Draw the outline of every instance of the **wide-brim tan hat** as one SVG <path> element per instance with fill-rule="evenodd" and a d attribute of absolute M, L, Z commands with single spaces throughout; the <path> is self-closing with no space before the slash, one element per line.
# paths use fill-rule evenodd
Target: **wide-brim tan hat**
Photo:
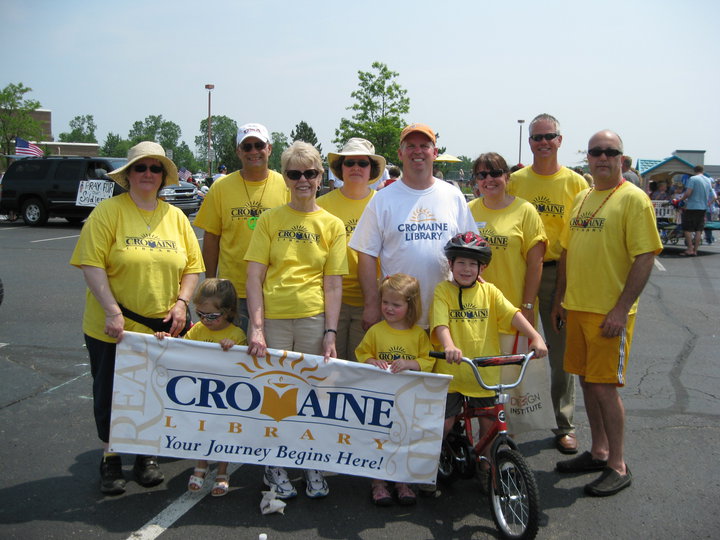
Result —
<path fill-rule="evenodd" d="M 350 156 L 366 156 L 377 164 L 378 171 L 376 176 L 371 176 L 368 183 L 372 184 L 379 180 L 383 176 L 386 166 L 386 162 L 385 158 L 375 153 L 374 145 L 365 139 L 361 138 L 350 138 L 343 147 L 340 152 L 328 154 L 328 163 L 331 170 L 338 179 L 343 180 L 342 175 L 342 168 L 341 157 Z"/>
<path fill-rule="evenodd" d="M 160 144 L 150 141 L 143 141 L 132 147 L 128 152 L 127 157 L 128 161 L 125 165 L 108 173 L 108 176 L 125 189 L 129 189 L 129 184 L 127 178 L 128 168 L 132 166 L 136 161 L 146 158 L 153 158 L 159 160 L 162 164 L 165 171 L 163 186 L 178 184 L 179 182 L 178 170 L 173 161 L 166 157 L 164 149 Z"/>

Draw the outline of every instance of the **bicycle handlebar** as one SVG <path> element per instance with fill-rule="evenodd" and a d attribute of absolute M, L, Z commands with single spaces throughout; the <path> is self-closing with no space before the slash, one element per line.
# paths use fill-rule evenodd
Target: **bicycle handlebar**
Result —
<path fill-rule="evenodd" d="M 522 354 L 489 356 L 470 359 L 465 357 L 461 357 L 461 362 L 470 366 L 477 381 L 484 389 L 499 392 L 503 389 L 512 389 L 519 385 L 522 380 L 529 361 L 535 356 L 535 351 L 531 349 L 528 353 Z M 501 366 L 503 365 L 520 365 L 521 369 L 516 381 L 506 384 L 488 385 L 486 384 L 477 368 L 480 367 Z M 430 351 L 430 356 L 439 359 L 445 359 L 445 352 Z"/>

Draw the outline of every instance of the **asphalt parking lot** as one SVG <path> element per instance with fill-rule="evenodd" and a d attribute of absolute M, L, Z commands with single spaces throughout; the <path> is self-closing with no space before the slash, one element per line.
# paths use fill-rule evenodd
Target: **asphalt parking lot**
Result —
<path fill-rule="evenodd" d="M 5 538 L 191 538 L 200 537 L 253 539 L 266 532 L 269 539 L 342 538 L 461 538 L 496 538 L 488 503 L 480 494 L 475 480 L 459 481 L 435 499 L 420 499 L 416 507 L 375 508 L 369 500 L 369 479 L 334 475 L 329 480 L 331 495 L 325 500 L 309 500 L 302 494 L 289 503 L 284 514 L 262 515 L 259 510 L 262 470 L 254 466 L 238 466 L 231 477 L 231 492 L 223 499 L 185 492 L 192 462 L 168 459 L 160 460 L 167 481 L 147 491 L 131 480 L 124 496 L 104 498 L 98 490 L 99 447 L 92 417 L 91 380 L 80 327 L 85 292 L 81 273 L 67 264 L 80 228 L 53 218 L 45 228 L 29 228 L 19 223 L 0 222 L 0 274 L 6 294 L 0 309 L 0 427 L 2 473 L 0 477 L 0 537 Z M 587 476 L 562 476 L 554 471 L 554 463 L 563 457 L 554 449 L 551 433 L 535 432 L 519 436 L 521 448 L 537 478 L 542 510 L 539 538 L 716 538 L 720 521 L 715 502 L 720 483 L 720 410 L 718 349 L 720 324 L 720 243 L 701 247 L 700 256 L 689 260 L 676 256 L 681 247 L 669 246 L 659 260 L 642 297 L 628 373 L 628 384 L 622 392 L 628 416 L 626 438 L 627 460 L 634 473 L 634 486 L 609 499 L 588 498 L 582 493 Z M 580 447 L 588 445 L 589 431 L 581 402 L 576 415 Z"/>

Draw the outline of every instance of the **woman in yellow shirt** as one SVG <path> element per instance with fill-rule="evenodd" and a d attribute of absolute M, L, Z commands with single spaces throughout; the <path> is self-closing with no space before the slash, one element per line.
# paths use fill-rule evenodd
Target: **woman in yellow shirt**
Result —
<path fill-rule="evenodd" d="M 101 491 L 106 494 L 121 494 L 126 490 L 120 455 L 108 452 L 116 342 L 121 339 L 124 330 L 146 333 L 165 331 L 176 337 L 185 329 L 188 304 L 204 266 L 197 238 L 186 216 L 177 208 L 159 199 L 158 192 L 165 185 L 178 183 L 178 170 L 159 144 L 145 141 L 129 149 L 127 163 L 108 175 L 128 192 L 103 201 L 93 210 L 83 228 L 70 262 L 74 266 L 81 268 L 88 287 L 83 322 L 83 329 L 91 365 L 95 419 L 99 438 L 105 443 L 105 451 L 100 465 Z M 139 483 L 147 488 L 164 481 L 155 456 L 136 456 L 134 472 Z"/>
<path fill-rule="evenodd" d="M 347 274 L 345 227 L 341 220 L 317 205 L 316 196 L 324 171 L 321 157 L 315 147 L 302 141 L 295 141 L 281 156 L 282 173 L 290 193 L 290 203 L 264 212 L 259 218 L 245 257 L 248 262 L 247 297 L 250 322 L 248 337 L 248 355 L 264 356 L 268 347 L 323 356 L 327 359 L 337 356 L 335 345 L 342 293 L 342 276 Z M 264 483 L 274 488 L 279 499 L 288 499 L 297 494 L 282 467 L 265 467 Z M 305 470 L 306 494 L 312 498 L 324 497 L 330 492 L 321 471 Z"/>

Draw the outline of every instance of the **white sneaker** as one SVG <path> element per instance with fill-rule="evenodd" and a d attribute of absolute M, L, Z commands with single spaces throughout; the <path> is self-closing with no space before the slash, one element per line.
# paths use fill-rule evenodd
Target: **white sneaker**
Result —
<path fill-rule="evenodd" d="M 296 490 L 290 481 L 284 468 L 266 466 L 263 479 L 265 484 L 269 487 L 274 487 L 277 499 L 288 499 L 296 496 L 297 494 Z"/>
<path fill-rule="evenodd" d="M 327 496 L 329 493 L 329 487 L 321 471 L 317 470 L 305 470 L 306 488 L 306 495 L 310 498 L 321 498 Z"/>

